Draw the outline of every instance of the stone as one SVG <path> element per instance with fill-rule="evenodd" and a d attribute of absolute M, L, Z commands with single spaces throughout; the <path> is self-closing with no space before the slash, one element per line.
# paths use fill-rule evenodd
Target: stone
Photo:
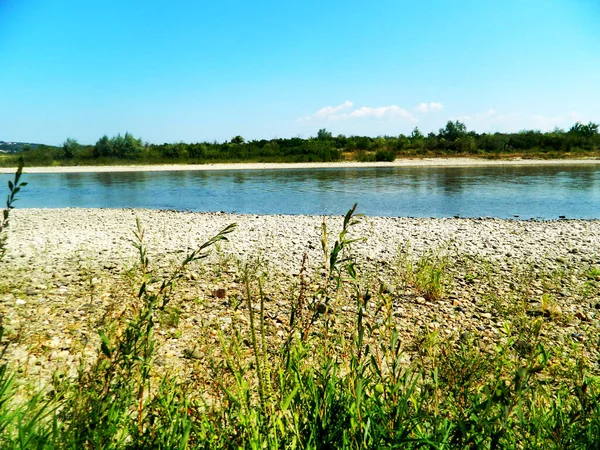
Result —
<path fill-rule="evenodd" d="M 383 282 L 381 286 L 381 292 L 385 294 L 394 294 L 395 290 L 395 289 L 391 284 Z"/>
<path fill-rule="evenodd" d="M 571 337 L 575 340 L 579 342 L 581 342 L 584 340 L 584 336 L 583 333 L 579 332 L 575 332 L 571 334 Z"/>
<path fill-rule="evenodd" d="M 184 357 L 188 359 L 201 359 L 203 355 L 202 354 L 198 349 L 189 350 L 191 349 L 185 349 L 183 352 Z"/>
<path fill-rule="evenodd" d="M 218 288 L 214 290 L 213 291 L 213 296 L 217 298 L 222 299 L 226 298 L 227 292 L 228 291 L 224 288 Z"/>

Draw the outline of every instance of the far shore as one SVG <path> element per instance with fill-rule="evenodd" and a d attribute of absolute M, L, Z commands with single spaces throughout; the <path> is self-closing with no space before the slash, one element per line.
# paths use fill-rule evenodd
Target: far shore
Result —
<path fill-rule="evenodd" d="M 97 172 L 134 172 L 167 171 L 199 171 L 222 170 L 255 170 L 288 169 L 346 168 L 374 168 L 397 167 L 464 167 L 487 166 L 503 166 L 532 165 L 538 166 L 561 165 L 579 165 L 600 164 L 600 159 L 555 159 L 551 160 L 527 159 L 493 160 L 473 158 L 421 158 L 419 159 L 398 159 L 392 162 L 359 162 L 355 161 L 337 162 L 291 163 L 236 163 L 144 165 L 84 166 L 60 166 L 38 167 L 25 167 L 24 173 L 74 173 Z M 0 168 L 0 173 L 13 173 L 17 167 L 12 168 Z"/>

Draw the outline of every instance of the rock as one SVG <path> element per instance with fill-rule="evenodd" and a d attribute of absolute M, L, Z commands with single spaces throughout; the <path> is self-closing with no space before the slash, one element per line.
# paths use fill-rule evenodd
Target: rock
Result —
<path fill-rule="evenodd" d="M 55 336 L 51 339 L 51 340 L 45 343 L 44 346 L 49 349 L 58 349 L 61 345 L 59 337 Z"/>
<path fill-rule="evenodd" d="M 575 313 L 575 317 L 582 321 L 586 321 L 584 322 L 590 321 L 590 318 L 584 313 L 580 311 L 579 311 Z"/>
<path fill-rule="evenodd" d="M 395 290 L 395 288 L 390 284 L 384 282 L 384 283 L 381 284 L 381 292 L 385 294 L 394 294 Z"/>
<path fill-rule="evenodd" d="M 189 350 L 191 349 L 185 349 L 183 352 L 184 357 L 188 359 L 201 359 L 203 356 L 201 352 L 197 349 Z"/>
<path fill-rule="evenodd" d="M 575 340 L 579 342 L 581 342 L 584 340 L 584 336 L 583 333 L 579 332 L 575 332 L 571 334 L 571 337 Z"/>
<path fill-rule="evenodd" d="M 226 298 L 227 294 L 227 290 L 224 288 L 220 288 L 213 290 L 212 295 L 217 298 L 222 299 Z"/>

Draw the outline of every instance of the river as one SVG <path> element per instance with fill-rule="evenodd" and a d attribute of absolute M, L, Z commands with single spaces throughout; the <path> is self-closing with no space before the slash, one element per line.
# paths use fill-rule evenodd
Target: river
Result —
<path fill-rule="evenodd" d="M 140 208 L 203 211 L 219 211 L 256 214 L 302 214 L 325 215 L 345 213 L 354 203 L 358 203 L 360 212 L 374 216 L 433 217 L 487 217 L 527 219 L 600 218 L 600 167 L 593 165 L 516 166 L 353 168 L 154 172 L 127 172 L 26 174 L 23 179 L 29 183 L 20 194 L 16 207 L 33 208 L 91 207 L 98 208 Z M 2 173 L 0 180 L 4 186 L 12 176 Z"/>

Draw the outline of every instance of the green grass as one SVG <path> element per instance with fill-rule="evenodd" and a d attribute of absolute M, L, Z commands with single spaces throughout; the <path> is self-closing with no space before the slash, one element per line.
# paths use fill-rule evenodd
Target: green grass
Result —
<path fill-rule="evenodd" d="M 398 294 L 364 285 L 370 274 L 364 273 L 353 253 L 353 228 L 359 219 L 353 207 L 344 218 L 341 230 L 330 243 L 327 222 L 322 222 L 323 276 L 309 282 L 304 264 L 294 289 L 286 291 L 287 317 L 278 329 L 268 312 L 270 277 L 257 258 L 239 264 L 240 293 L 231 294 L 231 323 L 216 330 L 207 323 L 201 334 L 218 333 L 216 341 L 200 340 L 190 353 L 187 375 L 175 374 L 157 366 L 157 324 L 178 328 L 181 312 L 177 284 L 217 245 L 233 235 L 233 224 L 188 254 L 164 277 L 154 275 L 151 257 L 147 254 L 143 225 L 138 222 L 134 232 L 138 263 L 127 276 L 136 294 L 118 300 L 119 306 L 98 326 L 99 344 L 96 358 L 83 361 L 75 378 L 56 375 L 48 388 L 32 394 L 20 388 L 14 367 L 7 363 L 0 366 L 0 447 L 10 449 L 174 449 L 197 448 L 215 449 L 412 448 L 595 448 L 600 440 L 600 384 L 596 362 L 589 360 L 582 344 L 547 346 L 544 329 L 555 325 L 553 314 L 528 317 L 526 304 L 498 295 L 493 303 L 503 318 L 503 338 L 489 346 L 469 335 L 447 334 L 425 329 L 409 338 L 395 321 Z M 405 290 L 415 289 L 433 301 L 442 301 L 451 268 L 446 259 L 427 253 L 412 264 L 408 258 L 399 261 Z M 496 291 L 502 282 L 490 264 L 481 273 L 465 262 L 468 281 Z M 542 295 L 542 311 L 551 310 L 554 302 L 551 291 Z M 0 325 L 0 352 L 12 344 Z M 528 290 L 533 276 L 522 276 Z M 521 286 L 510 294 L 519 297 Z M 221 279 L 223 269 L 215 267 Z"/>
<path fill-rule="evenodd" d="M 517 322 L 518 311 L 506 311 L 506 340 L 490 348 L 462 336 L 443 337 L 437 332 L 423 332 L 407 342 L 395 323 L 393 295 L 381 292 L 371 298 L 364 295 L 361 272 L 351 252 L 353 240 L 349 234 L 356 218 L 351 210 L 334 244 L 327 243 L 327 226 L 323 226 L 324 275 L 317 287 L 302 283 L 289 299 L 290 313 L 283 338 L 274 340 L 265 309 L 267 277 L 255 263 L 242 267 L 243 304 L 216 344 L 203 344 L 204 362 L 190 360 L 195 374 L 187 379 L 158 374 L 154 366 L 157 342 L 154 337 L 156 321 L 176 328 L 179 316 L 173 284 L 183 276 L 187 266 L 204 257 L 210 246 L 224 239 L 233 228 L 228 228 L 186 257 L 165 279 L 154 279 L 141 225 L 136 230 L 140 284 L 137 294 L 121 312 L 98 330 L 101 338 L 97 359 L 83 366 L 75 379 L 56 377 L 53 388 L 25 398 L 15 390 L 16 379 L 6 363 L 0 370 L 0 441 L 2 448 L 481 448 L 593 448 L 600 438 L 599 381 L 583 354 L 568 364 L 561 364 L 559 352 L 547 349 L 540 338 L 546 318 Z M 417 263 L 413 272 L 431 281 L 444 266 L 427 255 Z M 334 313 L 342 304 L 353 305 L 354 312 L 340 328 Z M 547 295 L 545 308 L 550 308 L 551 298 Z"/>

